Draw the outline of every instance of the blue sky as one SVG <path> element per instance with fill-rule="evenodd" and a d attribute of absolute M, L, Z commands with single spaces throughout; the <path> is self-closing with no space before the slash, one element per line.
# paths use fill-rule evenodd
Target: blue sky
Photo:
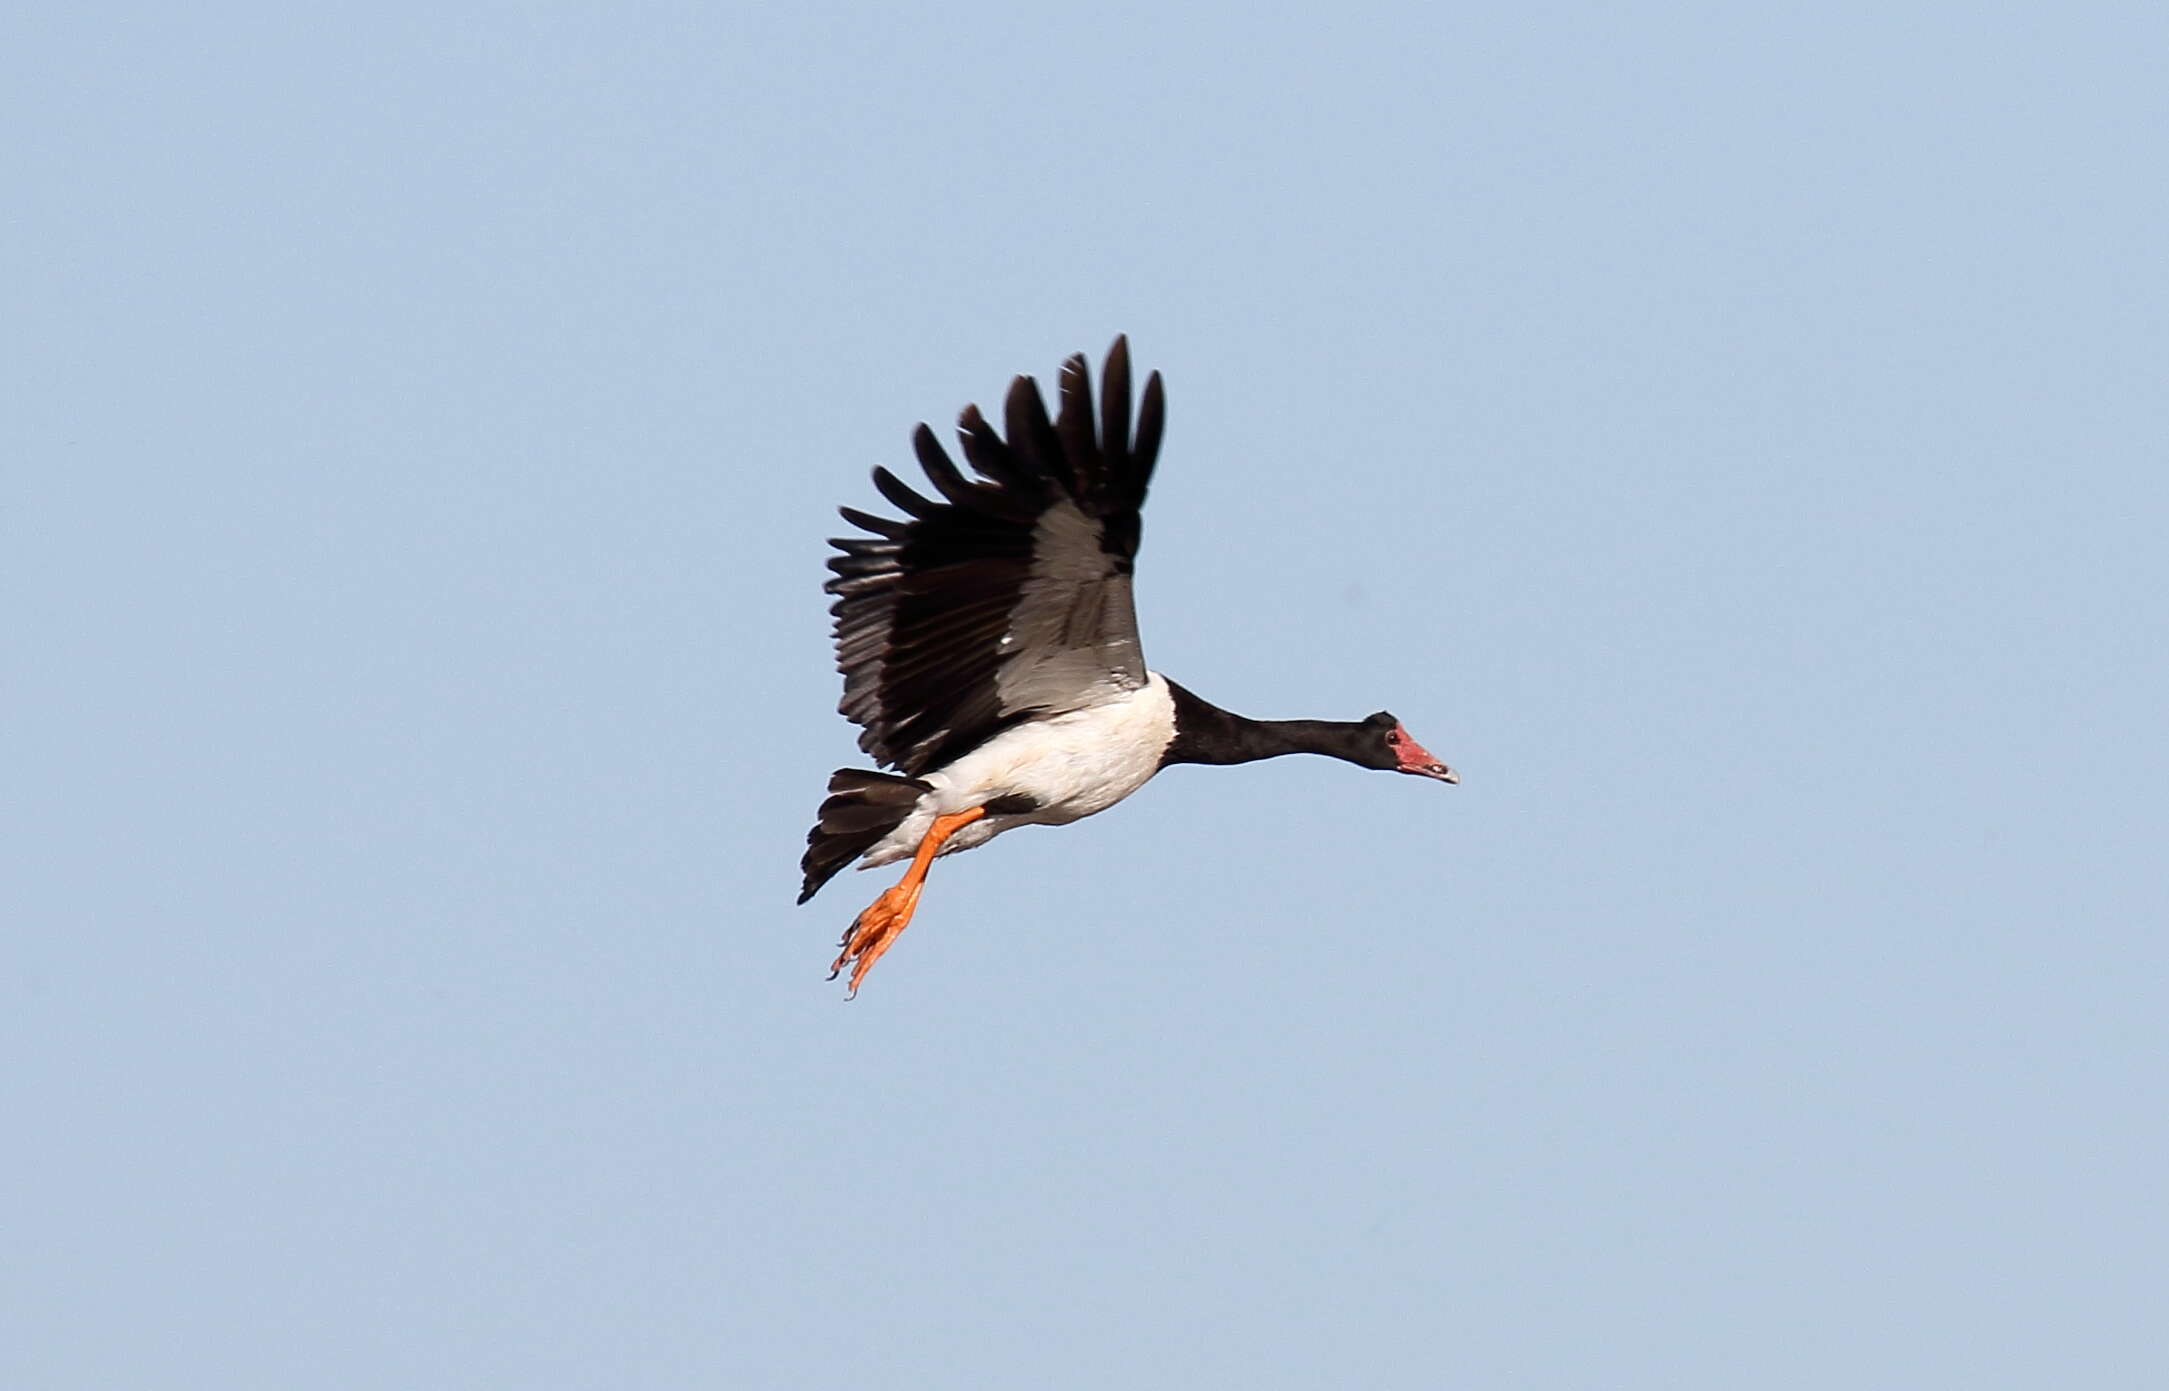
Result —
<path fill-rule="evenodd" d="M 2162 838 L 2169 429 L 2168 21 L 2157 6 L 836 7 L 213 6 L 45 8 L 0 21 L 3 516 L 6 934 L 0 1090 L 13 1138 L 0 1219 L 0 1379 L 21 1386 L 2141 1386 L 2158 1382 L 2169 1279 Z M 828 770 L 857 760 L 827 648 L 821 543 L 910 431 L 1122 332 L 1169 383 L 1170 425 L 1139 568 L 1147 659 L 1212 701 L 1261 717 L 1396 715 L 1464 775 L 1457 789 L 1309 760 L 1173 772 L 1107 815 L 943 862 L 913 928 L 849 1006 L 823 977 L 838 931 L 889 876 L 847 877 L 795 910 L 796 856 Z"/>

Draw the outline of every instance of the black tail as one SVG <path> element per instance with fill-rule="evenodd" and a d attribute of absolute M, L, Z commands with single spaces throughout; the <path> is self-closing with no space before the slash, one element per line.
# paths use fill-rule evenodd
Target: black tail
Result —
<path fill-rule="evenodd" d="M 807 833 L 808 848 L 801 862 L 805 878 L 797 903 L 808 901 L 830 878 L 894 830 L 909 816 L 921 795 L 933 789 L 922 780 L 861 769 L 839 769 L 832 776 L 828 785 L 829 797 L 821 804 L 816 825 Z"/>

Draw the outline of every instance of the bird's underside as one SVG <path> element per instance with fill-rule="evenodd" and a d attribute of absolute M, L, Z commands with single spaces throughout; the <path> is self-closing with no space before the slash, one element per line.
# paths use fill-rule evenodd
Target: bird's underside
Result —
<path fill-rule="evenodd" d="M 847 930 L 837 968 L 858 957 L 855 982 L 910 920 L 930 862 L 939 855 L 973 848 L 1016 826 L 1064 824 L 1101 811 L 1134 792 L 1155 774 L 1174 736 L 1174 690 L 1164 678 L 1151 674 L 1144 687 L 1099 705 L 1024 721 L 998 734 L 953 763 L 910 781 L 857 770 L 841 770 L 831 779 L 832 795 L 823 808 L 822 825 L 850 823 L 858 798 L 888 798 L 885 808 L 867 804 L 860 839 L 873 838 L 857 857 L 864 868 L 911 860 L 905 878 Z"/>

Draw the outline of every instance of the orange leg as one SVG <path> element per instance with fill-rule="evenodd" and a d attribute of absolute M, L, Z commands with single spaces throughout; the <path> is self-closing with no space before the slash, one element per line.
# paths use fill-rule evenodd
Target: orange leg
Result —
<path fill-rule="evenodd" d="M 832 965 L 830 980 L 854 963 L 846 997 L 854 996 L 866 974 L 910 922 L 932 860 L 952 833 L 987 814 L 983 806 L 936 817 L 922 840 L 906 875 L 857 917 L 840 944 L 843 950 Z"/>

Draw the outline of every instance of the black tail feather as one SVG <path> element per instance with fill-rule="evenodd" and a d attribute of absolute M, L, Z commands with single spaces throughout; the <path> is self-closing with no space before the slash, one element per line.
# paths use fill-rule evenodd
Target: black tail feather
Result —
<path fill-rule="evenodd" d="M 816 824 L 807 835 L 808 848 L 801 862 L 805 878 L 797 903 L 805 903 L 833 876 L 897 828 L 908 817 L 923 794 L 933 789 L 923 780 L 860 769 L 838 769 L 827 784 L 830 795 L 820 807 Z"/>

